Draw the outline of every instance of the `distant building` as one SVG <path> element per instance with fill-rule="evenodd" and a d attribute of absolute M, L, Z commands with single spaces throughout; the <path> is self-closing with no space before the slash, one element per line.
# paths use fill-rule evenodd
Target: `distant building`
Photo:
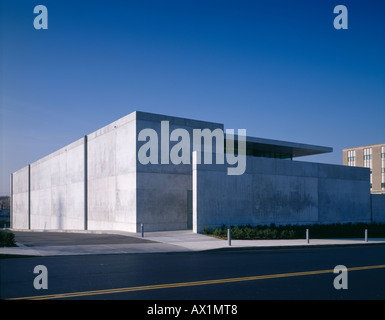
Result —
<path fill-rule="evenodd" d="M 385 143 L 370 145 L 348 148 L 343 149 L 343 164 L 349 166 L 365 167 L 370 169 L 370 177 L 371 193 L 380 193 L 385 194 Z"/>

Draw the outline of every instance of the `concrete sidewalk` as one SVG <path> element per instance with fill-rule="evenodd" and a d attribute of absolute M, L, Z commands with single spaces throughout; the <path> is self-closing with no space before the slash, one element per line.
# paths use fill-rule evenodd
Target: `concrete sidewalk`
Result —
<path fill-rule="evenodd" d="M 146 233 L 144 238 L 152 241 L 156 241 L 167 244 L 182 247 L 190 251 L 202 251 L 220 249 L 261 248 L 281 248 L 286 247 L 313 246 L 318 246 L 353 245 L 385 244 L 385 238 L 373 239 L 369 238 L 367 243 L 364 239 L 310 239 L 309 243 L 307 243 L 306 239 L 264 240 L 231 240 L 231 246 L 228 241 L 201 234 L 196 234 L 186 230 L 182 231 L 150 232 Z M 140 236 L 140 234 L 135 235 Z"/>
<path fill-rule="evenodd" d="M 18 243 L 19 247 L 9 248 L 0 248 L 0 255 L 19 255 L 42 256 L 71 255 L 106 254 L 147 253 L 186 252 L 213 250 L 259 249 L 312 247 L 366 245 L 381 244 L 385 244 L 385 238 L 377 239 L 370 239 L 366 243 L 364 239 L 310 239 L 309 244 L 305 239 L 283 240 L 232 240 L 230 247 L 227 240 L 223 240 L 200 234 L 196 234 L 189 230 L 183 230 L 181 231 L 147 232 L 143 238 L 152 242 L 104 244 L 91 244 L 81 245 L 77 244 L 61 246 L 45 245 L 47 246 L 28 246 Z M 101 234 L 120 235 L 135 238 L 141 238 L 141 234 L 119 231 L 65 231 L 55 230 L 55 232 L 64 232 L 88 234 Z M 41 231 L 46 235 L 49 231 Z M 25 231 L 28 232 L 40 232 L 38 231 Z"/>

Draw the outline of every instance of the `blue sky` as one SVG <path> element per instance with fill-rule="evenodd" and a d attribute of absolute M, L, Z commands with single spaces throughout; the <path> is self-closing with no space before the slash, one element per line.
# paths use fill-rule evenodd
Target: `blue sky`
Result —
<path fill-rule="evenodd" d="M 0 0 L 0 32 L 1 39 L 0 64 L 0 149 L 1 155 L 0 194 L 9 194 L 9 174 L 135 110 L 144 111 L 224 123 L 225 128 L 244 129 L 252 136 L 334 147 L 334 153 L 304 158 L 300 160 L 342 164 L 342 148 L 346 147 L 385 142 L 385 1 L 340 0 L 222 1 L 205 0 L 155 1 L 80 1 Z M 341 4 L 348 8 L 348 30 L 337 30 L 333 28 L 334 7 Z M 48 8 L 48 30 L 35 30 L 33 8 L 40 3 Z"/>

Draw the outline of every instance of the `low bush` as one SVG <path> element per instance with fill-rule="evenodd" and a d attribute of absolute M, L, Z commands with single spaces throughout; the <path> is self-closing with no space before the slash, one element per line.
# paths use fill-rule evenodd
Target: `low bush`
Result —
<path fill-rule="evenodd" d="M 249 225 L 237 226 L 231 226 L 231 238 L 245 240 L 250 239 L 305 239 L 306 229 L 309 229 L 310 238 L 320 238 L 324 239 L 333 238 L 364 238 L 365 229 L 368 229 L 368 238 L 376 238 L 385 237 L 385 223 L 346 223 L 344 224 L 339 223 L 335 224 L 324 224 L 302 225 L 281 225 L 277 226 L 274 224 L 253 226 Z M 227 225 L 223 225 L 220 227 L 211 228 L 208 226 L 203 229 L 203 234 L 211 235 L 218 238 L 227 239 Z"/>
<path fill-rule="evenodd" d="M 13 233 L 8 231 L 0 230 L 0 247 L 15 247 L 16 245 L 15 241 L 15 237 Z"/>

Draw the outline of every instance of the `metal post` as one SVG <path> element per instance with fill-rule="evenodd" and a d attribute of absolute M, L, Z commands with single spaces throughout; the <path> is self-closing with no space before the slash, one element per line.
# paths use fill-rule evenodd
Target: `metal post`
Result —
<path fill-rule="evenodd" d="M 306 229 L 306 241 L 309 245 L 309 229 Z"/>
<path fill-rule="evenodd" d="M 365 242 L 368 242 L 368 231 L 369 230 L 365 229 Z"/>
<path fill-rule="evenodd" d="M 231 230 L 229 226 L 228 231 L 228 243 L 230 247 L 231 245 Z"/>
<path fill-rule="evenodd" d="M 141 225 L 141 236 L 143 239 L 144 235 L 144 227 L 142 223 Z"/>

